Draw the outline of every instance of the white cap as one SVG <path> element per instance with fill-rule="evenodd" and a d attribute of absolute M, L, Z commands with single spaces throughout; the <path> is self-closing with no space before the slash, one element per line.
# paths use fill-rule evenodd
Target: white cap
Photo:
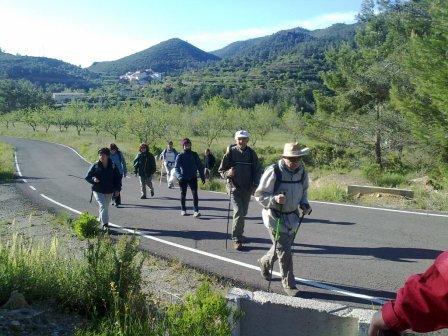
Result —
<path fill-rule="evenodd" d="M 240 130 L 235 133 L 235 140 L 239 138 L 250 138 L 250 135 L 248 131 L 244 130 Z"/>

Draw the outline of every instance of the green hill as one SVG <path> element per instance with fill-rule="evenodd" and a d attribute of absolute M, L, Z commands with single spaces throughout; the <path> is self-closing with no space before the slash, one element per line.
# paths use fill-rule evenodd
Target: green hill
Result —
<path fill-rule="evenodd" d="M 59 60 L 43 57 L 21 56 L 0 52 L 0 79 L 6 79 L 17 80 L 22 79 L 27 80 L 38 86 L 47 88 L 50 86 L 60 88 L 87 89 L 96 85 L 98 80 L 98 75 L 94 74 L 87 70 Z"/>
<path fill-rule="evenodd" d="M 205 99 L 215 96 L 221 96 L 232 100 L 237 104 L 244 107 L 250 107 L 260 103 L 280 104 L 294 105 L 299 111 L 314 112 L 314 105 L 313 90 L 326 90 L 318 73 L 330 69 L 324 57 L 326 51 L 344 41 L 353 41 L 357 25 L 337 24 L 325 29 L 310 31 L 300 28 L 282 31 L 272 35 L 246 41 L 237 42 L 215 52 L 223 57 L 222 61 L 215 62 L 194 71 L 186 71 L 178 77 L 167 78 L 169 85 L 167 89 L 163 88 L 161 94 L 167 101 L 175 103 L 195 104 Z"/>
<path fill-rule="evenodd" d="M 157 72 L 172 73 L 176 73 L 182 70 L 194 68 L 206 62 L 219 60 L 219 57 L 204 51 L 178 38 L 174 38 L 160 43 L 142 51 L 114 61 L 102 62 L 95 62 L 88 69 L 94 72 L 117 76 L 122 75 L 129 71 L 143 70 L 150 68 Z"/>

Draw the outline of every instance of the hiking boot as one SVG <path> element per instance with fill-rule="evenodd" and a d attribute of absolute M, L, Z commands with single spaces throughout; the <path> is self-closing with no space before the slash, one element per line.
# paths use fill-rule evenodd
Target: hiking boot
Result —
<path fill-rule="evenodd" d="M 155 196 L 154 195 L 154 190 L 151 190 L 150 193 L 151 193 L 151 197 Z"/>
<path fill-rule="evenodd" d="M 260 270 L 263 278 L 268 281 L 271 279 L 271 276 L 269 268 L 260 260 L 262 259 L 259 259 L 257 260 L 260 267 Z"/>
<path fill-rule="evenodd" d="M 297 297 L 299 292 L 297 287 L 295 286 L 284 286 L 283 288 L 286 294 L 291 297 Z"/>
<path fill-rule="evenodd" d="M 200 217 L 201 215 L 201 213 L 199 211 L 195 211 L 193 215 L 193 217 Z"/>
<path fill-rule="evenodd" d="M 181 216 L 187 216 L 187 212 L 183 210 L 181 212 Z"/>
<path fill-rule="evenodd" d="M 143 195 L 139 198 L 142 199 L 147 199 L 146 195 Z"/>
<path fill-rule="evenodd" d="M 233 245 L 234 249 L 238 251 L 242 251 L 243 249 L 243 244 L 241 242 L 235 241 L 234 241 Z"/>

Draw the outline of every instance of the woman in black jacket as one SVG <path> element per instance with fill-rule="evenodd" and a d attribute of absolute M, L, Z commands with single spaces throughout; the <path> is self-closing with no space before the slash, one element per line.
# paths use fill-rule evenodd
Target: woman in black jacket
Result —
<path fill-rule="evenodd" d="M 92 185 L 92 192 L 99 206 L 99 220 L 103 229 L 108 229 L 109 219 L 108 210 L 113 196 L 119 195 L 121 188 L 121 175 L 117 167 L 112 162 L 110 158 L 110 150 L 107 148 L 101 148 L 98 152 L 99 160 L 92 165 L 84 179 Z"/>

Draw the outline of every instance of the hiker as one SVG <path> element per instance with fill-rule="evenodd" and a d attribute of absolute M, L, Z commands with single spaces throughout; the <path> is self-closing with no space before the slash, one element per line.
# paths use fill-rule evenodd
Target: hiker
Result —
<path fill-rule="evenodd" d="M 369 336 L 374 336 L 381 335 L 383 331 L 393 332 L 398 335 L 402 332 L 408 329 L 420 333 L 424 333 L 438 330 L 444 328 L 448 328 L 448 250 L 438 256 L 433 264 L 422 274 L 416 274 L 409 277 L 404 285 L 397 293 L 396 299 L 388 302 L 382 307 L 381 311 L 376 313 L 372 318 L 369 330 Z"/>
<path fill-rule="evenodd" d="M 85 178 L 86 181 L 92 184 L 92 192 L 99 206 L 99 215 L 98 219 L 101 225 L 103 230 L 107 230 L 109 223 L 109 219 L 108 210 L 113 196 L 118 196 L 121 190 L 121 176 L 119 171 L 110 158 L 110 152 L 109 148 L 101 148 L 98 152 L 99 160 L 91 166 Z"/>
<path fill-rule="evenodd" d="M 162 152 L 159 157 L 163 162 L 164 168 L 165 168 L 168 187 L 170 189 L 174 187 L 173 179 L 171 178 L 172 174 L 171 173 L 174 167 L 174 164 L 178 153 L 173 147 L 173 142 L 169 140 L 167 147 Z"/>
<path fill-rule="evenodd" d="M 206 179 L 211 180 L 211 172 L 215 164 L 216 160 L 214 156 L 211 152 L 209 148 L 207 148 L 205 152 L 204 161 L 204 165 L 205 169 L 204 170 L 204 174 Z"/>
<path fill-rule="evenodd" d="M 154 195 L 154 188 L 152 182 L 152 176 L 156 170 L 156 164 L 154 156 L 149 152 L 149 148 L 146 143 L 142 143 L 139 148 L 139 152 L 135 158 L 133 163 L 134 169 L 134 173 L 139 176 L 140 183 L 141 189 L 141 199 L 147 199 L 146 189 L 147 185 L 150 189 L 151 197 L 155 196 Z"/>
<path fill-rule="evenodd" d="M 271 275 L 269 271 L 274 263 L 278 258 L 283 288 L 288 295 L 295 296 L 297 291 L 293 270 L 292 254 L 291 249 L 300 219 L 299 208 L 306 215 L 310 214 L 312 210 L 308 202 L 307 193 L 309 182 L 307 173 L 301 160 L 302 156 L 307 154 L 307 149 L 303 149 L 296 143 L 285 143 L 282 158 L 275 164 L 268 167 L 265 171 L 261 178 L 260 183 L 255 193 L 255 198 L 264 208 L 262 211 L 262 218 L 273 244 L 270 250 L 262 258 L 258 260 L 263 277 L 269 281 Z M 277 229 L 277 221 L 280 217 L 280 224 Z M 277 232 L 277 244 L 275 244 L 276 236 Z"/>
<path fill-rule="evenodd" d="M 111 143 L 109 147 L 110 151 L 110 158 L 115 166 L 116 167 L 117 167 L 119 172 L 121 176 L 121 179 L 127 175 L 127 171 L 126 162 L 124 157 L 122 153 L 119 149 L 116 144 L 112 143 Z M 121 203 L 121 193 L 119 193 L 118 196 L 114 197 L 115 205 L 118 208 Z"/>
<path fill-rule="evenodd" d="M 228 183 L 228 191 L 232 194 L 233 202 L 233 216 L 232 235 L 233 245 L 236 250 L 243 250 L 243 244 L 248 240 L 243 236 L 244 230 L 245 217 L 247 214 L 248 208 L 251 197 L 258 184 L 261 173 L 261 168 L 258 157 L 253 149 L 247 146 L 250 136 L 247 131 L 242 130 L 235 133 L 235 144 L 228 147 L 218 170 L 222 177 L 227 179 Z"/>
<path fill-rule="evenodd" d="M 194 217 L 198 217 L 201 216 L 198 205 L 198 188 L 197 173 L 199 172 L 202 183 L 205 184 L 204 168 L 197 153 L 191 150 L 192 143 L 188 138 L 184 138 L 181 143 L 184 151 L 177 156 L 175 164 L 175 174 L 179 182 L 179 185 L 181 189 L 181 216 L 187 216 L 186 203 L 186 195 L 188 186 L 190 187 L 193 197 Z"/>

